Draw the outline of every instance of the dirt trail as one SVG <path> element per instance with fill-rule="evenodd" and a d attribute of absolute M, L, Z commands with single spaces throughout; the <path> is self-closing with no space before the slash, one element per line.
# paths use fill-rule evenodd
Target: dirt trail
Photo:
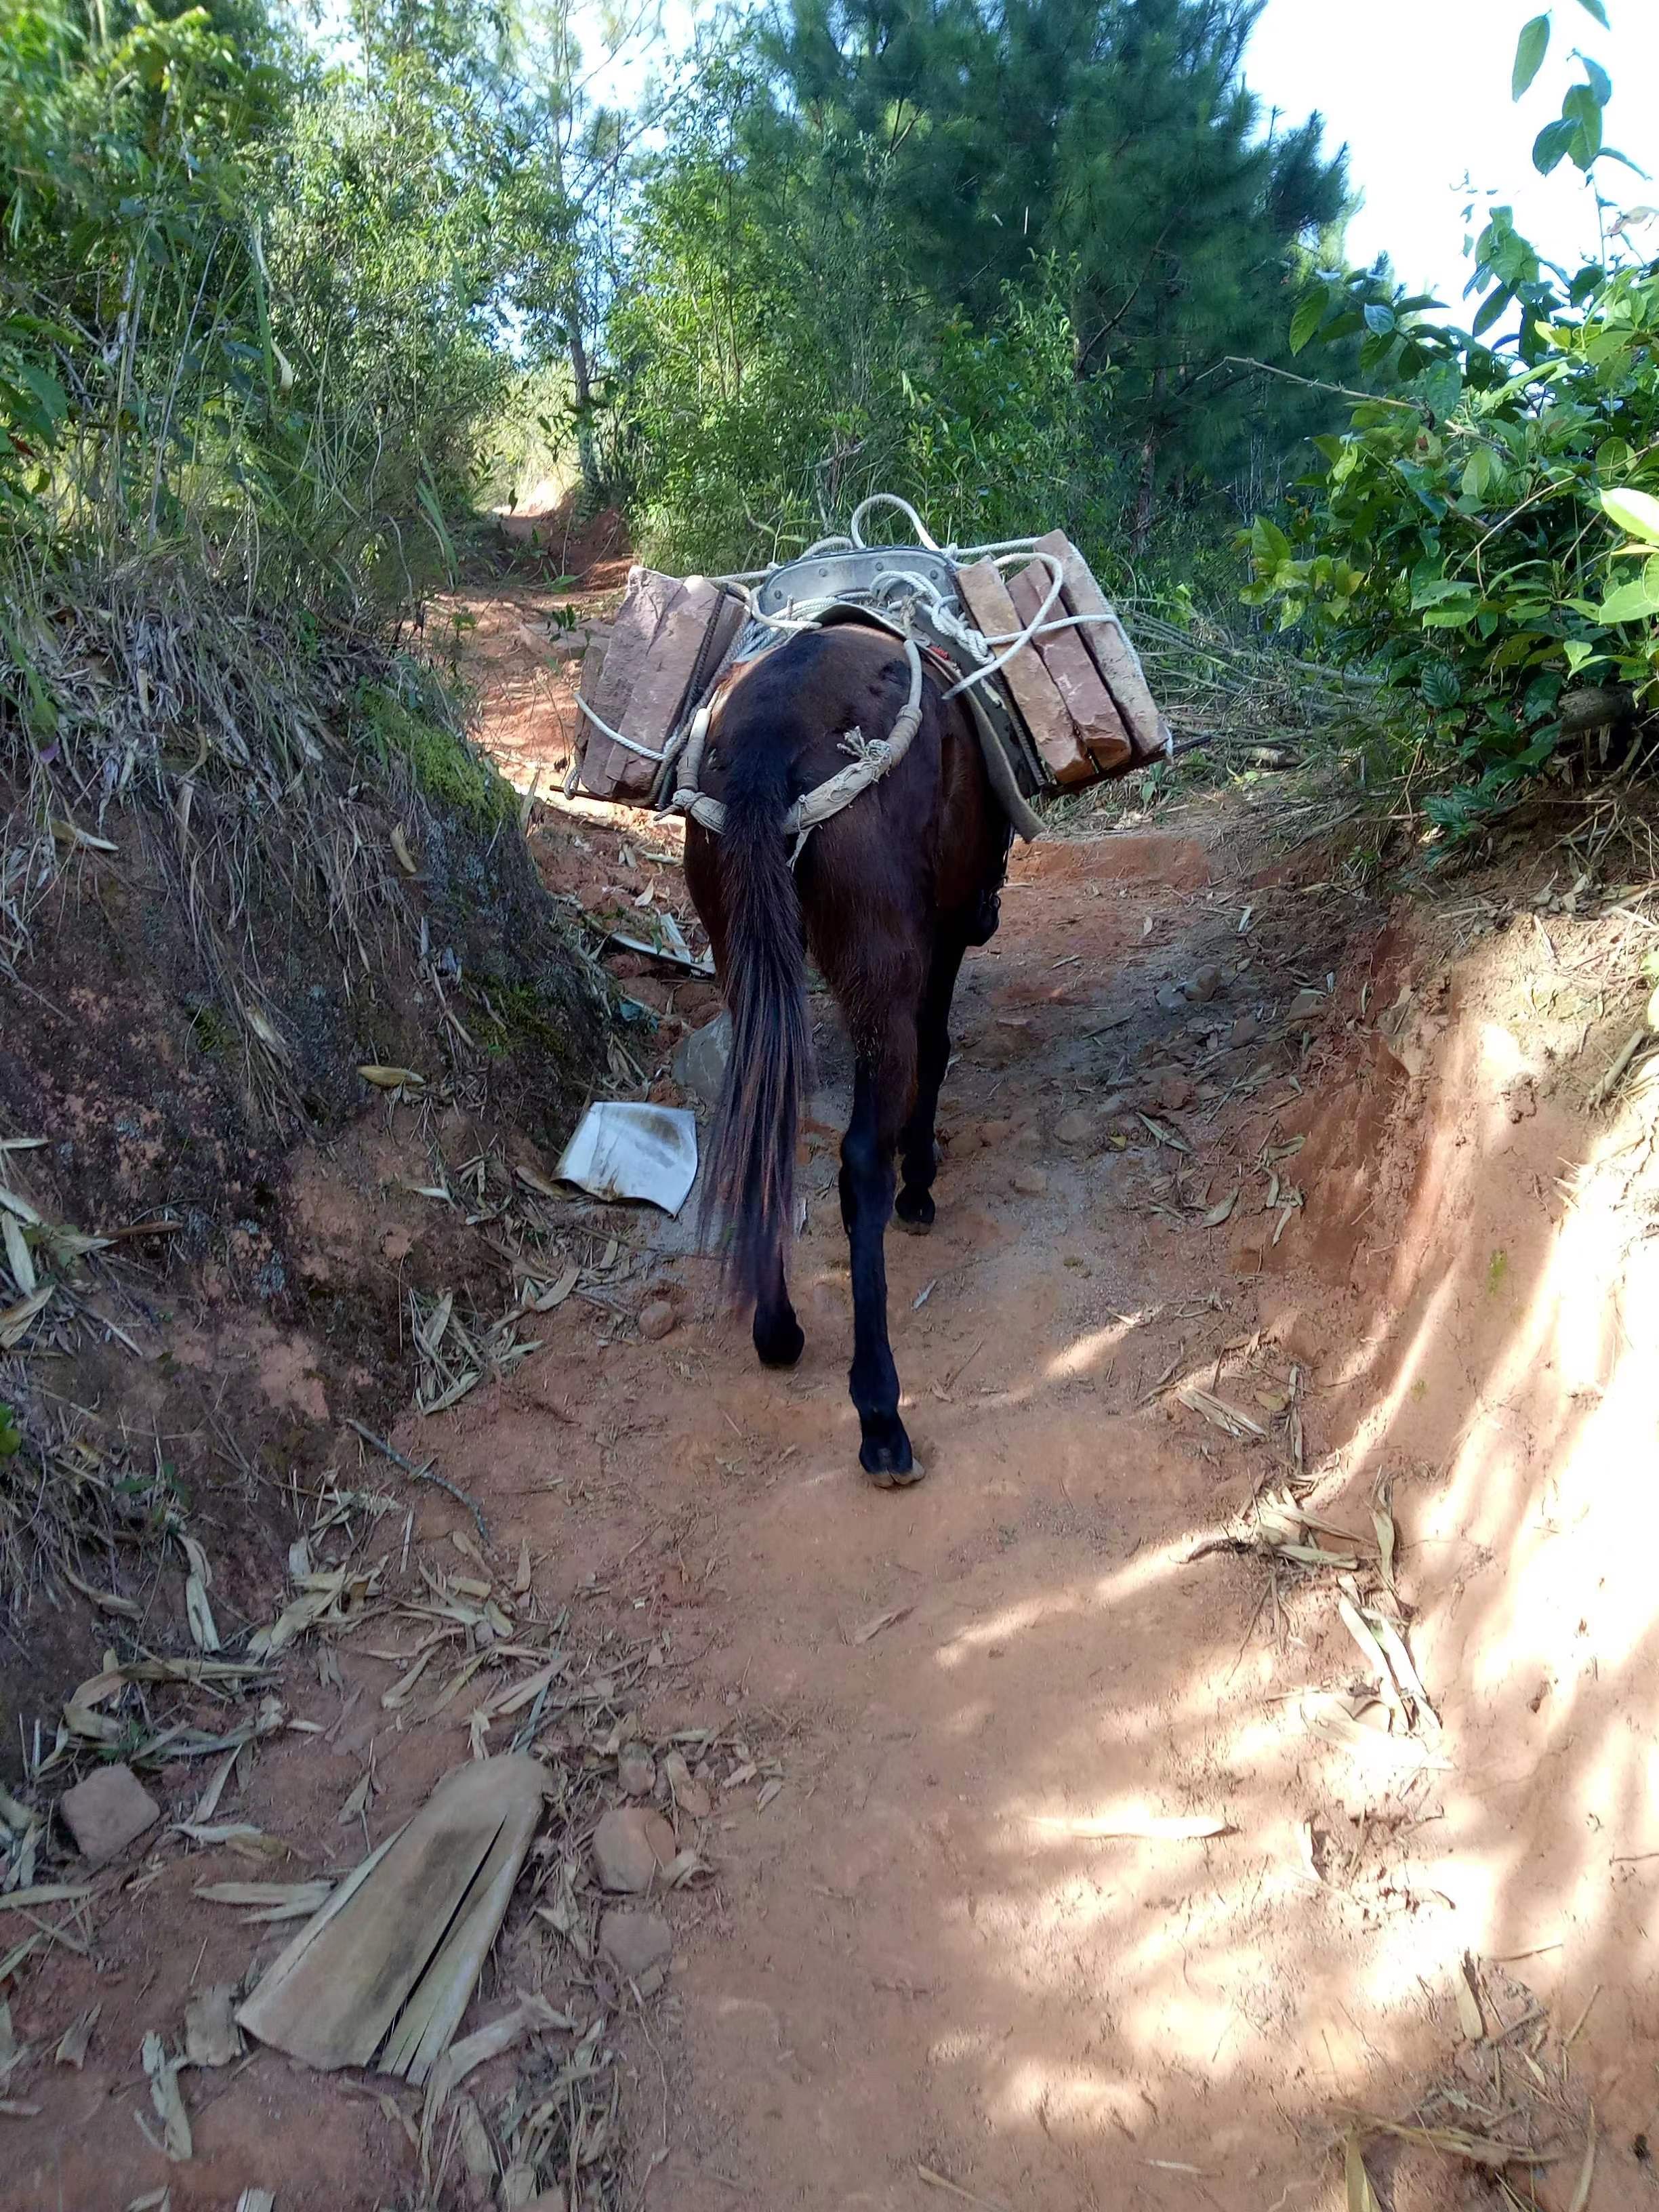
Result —
<path fill-rule="evenodd" d="M 1645 998 L 1646 898 L 1550 890 L 1548 860 L 1466 881 L 1454 902 L 1386 914 L 1339 882 L 1316 803 L 1268 789 L 1200 800 L 1153 830 L 1039 845 L 1015 857 L 1000 933 L 963 970 L 933 1234 L 888 1238 L 893 1340 L 924 1484 L 879 1493 L 858 1472 L 847 1260 L 834 1183 L 850 1071 L 826 1000 L 814 1001 L 822 1080 L 801 1143 L 807 1218 L 791 1267 L 807 1351 L 793 1375 L 763 1374 L 682 1221 L 566 1194 L 538 1200 L 582 1266 L 580 1290 L 534 1319 L 539 1351 L 391 1439 L 485 1509 L 497 1575 L 527 1552 L 533 1612 L 586 1653 L 629 1654 L 612 1741 L 554 1729 L 548 1753 L 613 1796 L 626 1741 L 720 1730 L 681 1804 L 681 1836 L 715 1871 L 667 1899 L 673 1970 L 641 2008 L 539 1917 L 509 1929 L 482 2001 L 536 1987 L 604 2010 L 628 2071 L 629 2212 L 949 2212 L 950 2206 L 1337 2212 L 1344 2112 L 1426 2118 L 1548 2156 L 1505 2200 L 1472 2165 L 1367 2130 L 1366 2161 L 1389 2212 L 1504 2203 L 1597 2212 L 1659 2200 L 1647 2138 L 1657 2140 L 1659 1752 L 1652 1369 L 1659 1352 L 1659 1090 L 1586 1106 Z M 191 1900 L 209 1860 L 166 1844 L 102 1899 L 94 1951 L 54 1960 L 20 2002 L 14 2030 L 43 2052 L 95 2001 L 104 2010 L 87 2071 L 36 2069 L 9 2128 L 27 2205 L 123 2204 L 170 2181 L 175 2212 L 210 2212 L 283 2157 L 281 2212 L 422 2203 L 400 2108 L 264 2053 L 191 2087 L 197 2158 L 168 2169 L 131 2126 L 143 2033 L 179 2021 L 191 1990 L 244 1976 L 257 1936 Z M 234 1810 L 320 1869 L 349 1863 L 358 1840 L 341 1815 L 374 1776 L 363 1839 L 377 1843 L 467 1747 L 464 1705 L 409 1717 L 387 1691 L 409 1655 L 348 1638 L 303 1653 L 283 1683 L 295 1723 L 254 1764 Z M 545 589 L 462 595 L 486 743 L 521 787 L 555 786 L 566 757 L 578 641 Z M 391 1107 L 295 1171 L 313 1266 L 361 1249 L 401 1269 L 432 1212 L 434 1149 L 477 1139 Z M 659 907 L 695 930 L 666 824 L 562 801 L 535 809 L 531 846 L 556 895 L 638 935 Z M 718 1004 L 706 981 L 613 949 L 634 1012 L 613 1067 L 619 1086 L 673 1099 L 672 1046 Z M 466 1509 L 425 1488 L 413 1499 L 415 1572 L 474 1540 Z M 508 2060 L 477 2095 L 501 2137 L 522 2105 Z M 443 1209 L 447 1281 L 489 1233 Z M 443 2206 L 501 2203 L 487 2174 L 437 2189 Z M 635 1326 L 644 1301 L 667 1299 L 676 1325 L 652 1342 Z M 171 1819 L 187 1816 L 200 1777 L 163 1775 Z M 1601 2133 L 1592 2182 L 1577 2191 L 1591 2099 Z M 550 1168 L 520 1129 L 512 1158 Z"/>
<path fill-rule="evenodd" d="M 1624 2140 L 1603 2156 L 1590 2203 L 1647 2202 L 1655 2025 L 1627 1962 L 1648 1946 L 1641 1903 L 1616 1861 L 1653 1840 L 1639 1779 L 1655 1682 L 1650 1605 L 1602 1685 L 1589 1592 L 1621 1507 L 1570 1454 L 1633 1342 L 1584 1316 L 1617 1252 L 1581 1249 L 1565 1280 L 1558 1165 L 1606 1154 L 1549 1072 L 1620 1024 L 1602 997 L 1546 1022 L 1529 968 L 1531 914 L 1455 994 L 1434 971 L 1515 907 L 1515 881 L 1419 941 L 1328 881 L 1317 843 L 1287 864 L 1279 801 L 1203 803 L 1163 832 L 1040 847 L 1016 859 L 999 936 L 963 973 L 934 1234 L 888 1238 L 895 1350 L 926 1485 L 896 1499 L 864 1484 L 845 1383 L 851 1312 L 833 1176 L 849 1069 L 825 1008 L 817 1024 L 825 1081 L 803 1147 L 809 1212 L 792 1272 L 808 1349 L 793 1376 L 764 1375 L 677 1232 L 644 1228 L 682 1322 L 665 1344 L 613 1341 L 574 1310 L 524 1386 L 462 1415 L 457 1464 L 486 1493 L 548 1480 L 514 1525 L 556 1551 L 562 1579 L 653 1624 L 697 1689 L 652 1711 L 658 1727 L 758 1710 L 783 1788 L 738 1780 L 717 1805 L 720 1905 L 677 1967 L 679 2121 L 648 2201 L 678 2208 L 781 2207 L 1336 2205 L 1335 2113 L 1401 2113 L 1439 2080 L 1441 2118 L 1534 2134 L 1577 2169 L 1583 2093 L 1556 2080 L 1531 2120 L 1500 2057 L 1514 2022 L 1549 2019 Z M 1331 1743 L 1376 1689 L 1340 1609 L 1407 1621 L 1432 1701 L 1405 1744 Z M 1356 1556 L 1325 1572 L 1240 1555 L 1254 1498 L 1291 1482 Z M 1581 1549 L 1553 1562 L 1572 1589 L 1529 1630 L 1507 1620 L 1517 1531 L 1577 1519 Z M 633 890 L 616 825 L 552 818 L 540 838 L 550 880 Z M 1464 2166 L 1382 2143 L 1370 2158 L 1396 2209 L 1462 2203 Z M 1452 1984 L 1465 1951 L 1499 2057 L 1455 2055 L 1467 2027 Z M 1370 1534 L 1379 1476 L 1400 1489 L 1398 1608 Z M 708 1008 L 642 979 L 629 987 L 670 1010 L 655 1057 Z M 1229 1434 L 1177 1387 L 1205 1386 L 1261 1433 Z M 654 893 L 690 919 L 678 880 L 663 870 Z M 1573 1674 L 1582 1710 L 1545 1705 Z"/>
<path fill-rule="evenodd" d="M 458 1425 L 457 1479 L 501 1499 L 558 1468 L 512 1526 L 556 1553 L 568 1589 L 597 1586 L 660 1627 L 701 1692 L 654 1724 L 708 1720 L 726 1698 L 764 1710 L 785 1783 L 762 1810 L 753 1786 L 730 1790 L 720 1830 L 723 1911 L 684 1965 L 688 2136 L 657 2181 L 662 2203 L 896 2207 L 926 2201 L 923 2167 L 994 2200 L 1059 2205 L 1182 2202 L 1181 2167 L 1216 2178 L 1225 2203 L 1264 2203 L 1310 2180 L 1310 2156 L 1283 2124 L 1328 2107 L 1368 1964 L 1354 1927 L 1311 1897 L 1299 1832 L 1306 1739 L 1285 1723 L 1282 1671 L 1244 1649 L 1263 1583 L 1257 1566 L 1186 1556 L 1244 1505 L 1270 1465 L 1155 1389 L 1210 1361 L 1259 1419 L 1295 1385 L 1287 1349 L 1258 1339 L 1258 1292 L 1235 1272 L 1238 1227 L 1194 1228 L 1235 1187 L 1240 1098 L 1258 1145 L 1294 1097 L 1300 1030 L 1259 1040 L 1357 923 L 1347 902 L 1249 884 L 1267 857 L 1259 828 L 1234 811 L 1170 835 L 1039 848 L 1015 860 L 1000 936 L 969 962 L 958 1001 L 935 1233 L 888 1240 L 895 1346 L 926 1486 L 896 1499 L 862 1481 L 845 1380 L 851 1310 L 834 1180 L 848 1069 L 826 1005 L 817 1027 L 825 1082 L 805 1138 L 808 1214 L 793 1271 L 808 1349 L 793 1376 L 763 1375 L 697 1261 L 663 1261 L 683 1323 L 665 1345 L 615 1342 L 573 1310 L 533 1372 Z M 612 826 L 552 820 L 539 838 L 551 881 L 572 882 L 571 848 L 616 854 Z M 1211 1814 L 1230 1832 L 1210 1842 L 1115 1838 L 1111 1827 Z M 657 896 L 687 909 L 665 872 Z"/>

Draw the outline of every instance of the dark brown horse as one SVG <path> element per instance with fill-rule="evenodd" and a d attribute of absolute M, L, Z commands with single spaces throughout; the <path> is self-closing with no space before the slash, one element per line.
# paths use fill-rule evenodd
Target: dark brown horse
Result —
<path fill-rule="evenodd" d="M 799 1360 L 805 1340 L 787 1289 L 785 1249 L 794 1231 L 793 1178 L 799 1105 L 811 1073 L 805 957 L 809 953 L 837 1000 L 855 1051 L 855 1095 L 842 1149 L 839 1197 L 849 1245 L 855 1322 L 850 1390 L 861 1422 L 860 1464 L 884 1487 L 920 1478 L 899 1408 L 899 1382 L 889 1342 L 884 1239 L 890 1212 L 918 1234 L 934 1221 L 935 1106 L 949 1056 L 948 1014 L 963 952 L 992 935 L 1012 832 L 994 796 L 967 713 L 930 672 L 923 676 L 921 726 L 904 756 L 884 778 L 812 831 L 793 868 L 783 817 L 796 799 L 848 767 L 847 735 L 884 736 L 910 696 L 910 672 L 902 647 L 880 630 L 843 623 L 799 634 L 737 674 L 713 712 L 701 785 L 726 808 L 723 835 L 689 823 L 684 862 L 690 894 L 708 930 L 732 1024 L 732 1053 L 708 1162 L 707 1200 L 729 1228 L 729 1279 L 754 1305 L 753 1340 L 763 1363 L 785 1368 Z"/>

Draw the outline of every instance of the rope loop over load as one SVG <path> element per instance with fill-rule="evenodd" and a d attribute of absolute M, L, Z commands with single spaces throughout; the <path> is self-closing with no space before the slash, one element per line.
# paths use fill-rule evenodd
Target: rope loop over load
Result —
<path fill-rule="evenodd" d="M 812 829 L 840 811 L 893 770 L 903 758 L 921 725 L 923 672 L 921 653 L 913 638 L 902 641 L 909 676 L 908 696 L 885 738 L 869 740 L 858 730 L 848 732 L 842 746 L 853 754 L 848 766 L 799 798 L 783 818 L 783 830 L 795 840 L 790 865 L 796 863 Z M 710 708 L 700 707 L 690 725 L 683 757 L 684 765 L 671 805 L 714 835 L 724 834 L 726 805 L 702 791 L 699 780 L 708 732 Z"/>

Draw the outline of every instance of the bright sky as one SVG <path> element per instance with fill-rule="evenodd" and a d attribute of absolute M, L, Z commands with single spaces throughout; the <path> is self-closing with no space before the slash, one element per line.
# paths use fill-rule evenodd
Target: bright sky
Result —
<path fill-rule="evenodd" d="M 1533 87 L 1518 105 L 1510 100 L 1510 75 L 1518 31 L 1544 0 L 1268 0 L 1246 59 L 1246 78 L 1261 102 L 1297 125 L 1316 108 L 1325 119 L 1327 146 L 1348 145 L 1351 179 L 1364 204 L 1349 228 L 1349 257 L 1360 264 L 1387 251 L 1402 282 L 1430 290 L 1455 311 L 1468 273 L 1462 257 L 1468 180 L 1482 204 L 1510 204 L 1519 228 L 1546 254 L 1572 269 L 1596 244 L 1596 218 L 1590 191 L 1569 161 L 1547 179 L 1534 171 L 1529 154 L 1535 134 L 1558 114 L 1564 89 L 1583 75 L 1571 53 L 1578 46 L 1606 67 L 1614 83 L 1605 136 L 1650 175 L 1650 182 L 1614 164 L 1602 165 L 1603 191 L 1627 208 L 1659 200 L 1659 0 L 1605 0 L 1611 28 L 1604 33 L 1578 0 L 1553 0 L 1551 52 Z M 635 88 L 647 64 L 688 43 L 690 24 L 712 14 L 711 0 L 665 0 L 663 36 L 619 68 L 602 71 L 593 90 L 612 98 Z M 600 55 L 599 0 L 578 0 L 579 35 L 592 58 Z M 1659 253 L 1659 222 L 1636 234 L 1647 253 Z"/>
<path fill-rule="evenodd" d="M 1583 71 L 1569 56 L 1578 46 L 1609 71 L 1614 92 L 1606 116 L 1606 138 L 1650 173 L 1649 183 L 1616 165 L 1602 164 L 1603 190 L 1626 207 L 1659 201 L 1659 0 L 1606 0 L 1611 30 L 1604 33 L 1577 0 L 1555 0 L 1550 55 L 1533 87 L 1517 106 L 1510 97 L 1510 70 L 1521 25 L 1542 9 L 1538 0 L 1269 0 L 1245 63 L 1247 78 L 1260 99 L 1297 123 L 1315 108 L 1326 118 L 1328 144 L 1347 143 L 1352 180 L 1365 202 L 1349 229 L 1349 257 L 1360 264 L 1387 251 L 1402 279 L 1455 306 L 1468 273 L 1462 263 L 1466 175 L 1484 195 L 1514 206 L 1517 228 L 1547 254 L 1572 268 L 1596 240 L 1595 210 L 1582 178 L 1569 161 L 1547 179 L 1533 170 L 1529 151 L 1537 131 L 1559 113 L 1562 94 Z M 1647 252 L 1659 252 L 1659 237 L 1652 225 L 1638 234 Z"/>

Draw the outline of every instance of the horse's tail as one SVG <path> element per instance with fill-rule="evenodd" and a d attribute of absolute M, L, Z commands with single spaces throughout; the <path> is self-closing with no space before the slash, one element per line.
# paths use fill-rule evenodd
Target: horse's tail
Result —
<path fill-rule="evenodd" d="M 793 1230 L 795 1153 L 801 1098 L 810 1076 L 811 1044 L 806 1002 L 802 916 L 782 823 L 791 804 L 792 745 L 775 741 L 732 744 L 736 732 L 728 730 L 724 830 L 719 840 L 720 880 L 726 927 L 724 988 L 732 1023 L 732 1047 L 710 1143 L 703 1200 L 705 1213 L 720 1216 L 732 1231 L 725 1255 L 726 1279 L 748 1299 L 760 1296 Z"/>

